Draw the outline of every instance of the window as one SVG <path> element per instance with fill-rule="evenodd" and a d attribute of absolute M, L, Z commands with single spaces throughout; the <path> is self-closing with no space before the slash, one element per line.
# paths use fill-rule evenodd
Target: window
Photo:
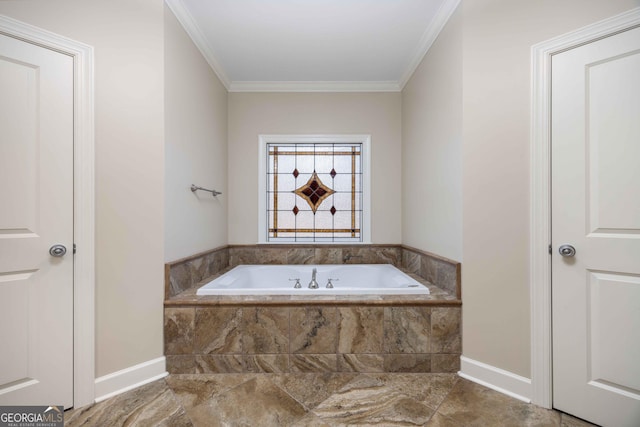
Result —
<path fill-rule="evenodd" d="M 369 241 L 369 210 L 368 183 L 369 177 L 368 136 L 261 136 L 260 201 L 260 242 L 267 243 L 356 243 Z"/>

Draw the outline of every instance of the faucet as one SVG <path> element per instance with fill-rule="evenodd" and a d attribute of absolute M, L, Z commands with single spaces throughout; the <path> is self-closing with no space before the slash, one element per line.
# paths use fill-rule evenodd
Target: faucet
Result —
<path fill-rule="evenodd" d="M 313 268 L 312 273 L 312 277 L 310 282 L 308 286 L 308 288 L 313 289 L 318 289 L 319 287 L 318 283 L 316 279 L 317 273 L 317 269 L 315 268 Z"/>

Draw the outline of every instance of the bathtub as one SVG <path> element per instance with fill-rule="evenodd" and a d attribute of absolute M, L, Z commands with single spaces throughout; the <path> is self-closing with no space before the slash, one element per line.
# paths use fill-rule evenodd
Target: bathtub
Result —
<path fill-rule="evenodd" d="M 350 264 L 346 265 L 240 265 L 201 287 L 197 291 L 197 295 L 388 295 L 429 294 L 428 288 L 393 266 L 388 264 Z M 316 280 L 319 286 L 318 290 L 308 288 L 314 267 L 317 271 Z M 332 279 L 333 288 L 326 288 L 329 279 Z M 296 280 L 300 281 L 301 288 L 295 288 Z"/>

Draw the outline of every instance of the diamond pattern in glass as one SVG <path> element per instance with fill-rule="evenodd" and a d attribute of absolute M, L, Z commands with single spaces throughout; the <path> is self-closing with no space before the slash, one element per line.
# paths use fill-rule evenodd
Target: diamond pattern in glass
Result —
<path fill-rule="evenodd" d="M 316 212 L 318 208 L 325 199 L 333 194 L 335 191 L 324 184 L 320 179 L 315 171 L 314 171 L 308 182 L 293 192 L 305 200 L 311 208 L 314 213 Z"/>

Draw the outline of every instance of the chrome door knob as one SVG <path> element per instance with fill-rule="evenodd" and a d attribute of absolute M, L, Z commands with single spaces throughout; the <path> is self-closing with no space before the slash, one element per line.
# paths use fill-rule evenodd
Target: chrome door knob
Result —
<path fill-rule="evenodd" d="M 570 245 L 566 244 L 559 247 L 559 252 L 561 256 L 566 257 L 571 257 L 575 256 L 576 252 L 575 248 Z"/>
<path fill-rule="evenodd" d="M 50 255 L 54 257 L 62 257 L 66 254 L 67 250 L 65 246 L 60 244 L 56 244 L 51 247 L 49 251 Z"/>

